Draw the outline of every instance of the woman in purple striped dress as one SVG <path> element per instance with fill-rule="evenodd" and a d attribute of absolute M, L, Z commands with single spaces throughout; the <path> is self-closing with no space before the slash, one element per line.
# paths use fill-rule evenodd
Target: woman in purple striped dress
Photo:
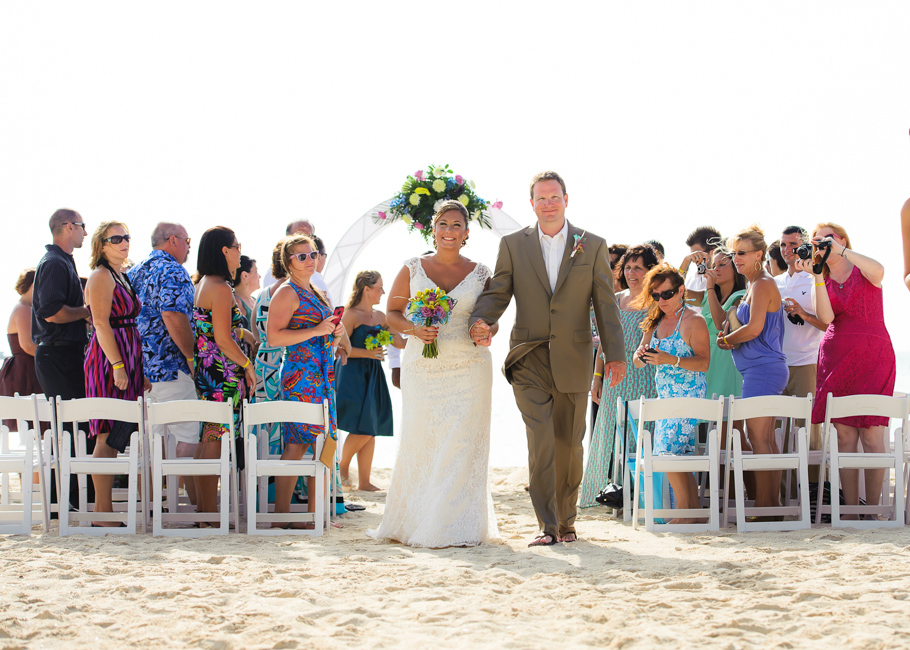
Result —
<path fill-rule="evenodd" d="M 135 320 L 139 313 L 141 305 L 126 276 L 119 271 L 129 253 L 130 239 L 126 225 L 116 221 L 107 221 L 100 224 L 92 236 L 90 266 L 93 270 L 85 288 L 85 299 L 89 309 L 94 330 L 87 348 L 84 366 L 87 397 L 104 397 L 136 401 L 147 383 L 144 377 L 140 337 Z M 89 425 L 89 436 L 95 440 L 94 458 L 113 458 L 126 449 L 133 426 L 109 420 L 90 420 Z M 112 475 L 93 475 L 96 512 L 112 512 Z M 98 522 L 92 526 L 115 526 L 122 525 L 113 522 Z"/>

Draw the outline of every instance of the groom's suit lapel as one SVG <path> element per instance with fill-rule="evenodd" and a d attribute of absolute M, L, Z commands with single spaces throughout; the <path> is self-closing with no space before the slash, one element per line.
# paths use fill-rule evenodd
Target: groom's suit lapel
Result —
<path fill-rule="evenodd" d="M 567 239 L 563 256 L 559 270 L 553 294 L 557 293 L 565 280 L 572 263 L 571 251 L 574 244 L 574 234 L 582 235 L 580 231 L 569 223 L 567 231 Z"/>
<path fill-rule="evenodd" d="M 538 277 L 548 293 L 552 294 L 540 243 L 537 225 L 533 225 L 525 230 L 527 254 Z"/>

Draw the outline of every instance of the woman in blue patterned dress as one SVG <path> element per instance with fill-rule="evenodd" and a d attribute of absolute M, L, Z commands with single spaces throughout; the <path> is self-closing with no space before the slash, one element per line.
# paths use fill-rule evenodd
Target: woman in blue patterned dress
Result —
<path fill-rule="evenodd" d="M 603 407 L 599 409 L 590 443 L 581 492 L 580 507 L 597 506 L 595 499 L 599 490 L 612 481 L 622 483 L 622 471 L 618 477 L 611 477 L 617 419 L 616 403 L 618 397 L 624 401 L 656 397 L 654 378 L 655 368 L 649 365 L 639 369 L 632 366 L 633 362 L 632 356 L 641 341 L 639 325 L 647 313 L 632 306 L 641 294 L 646 273 L 657 264 L 657 258 L 653 248 L 648 245 L 637 245 L 627 249 L 617 263 L 621 290 L 617 295 L 623 329 L 628 371 L 623 381 L 615 387 L 603 390 L 603 374 L 604 362 L 600 346 L 598 346 L 592 390 L 592 400 Z"/>
<path fill-rule="evenodd" d="M 655 380 L 658 397 L 706 397 L 706 372 L 710 364 L 710 342 L 706 322 L 698 311 L 685 305 L 684 279 L 677 269 L 663 262 L 651 269 L 645 277 L 642 293 L 635 306 L 648 311 L 640 326 L 644 333 L 633 361 L 635 368 L 643 368 L 645 364 L 657 366 Z M 695 451 L 697 419 L 671 419 L 655 422 L 653 454 L 691 454 Z M 697 486 L 693 473 L 675 472 L 666 474 L 676 497 L 677 507 L 682 509 L 699 508 Z M 696 520 L 676 518 L 668 523 L 697 523 Z"/>
<path fill-rule="evenodd" d="M 328 435 L 337 440 L 334 383 L 334 350 L 344 333 L 343 324 L 334 322 L 329 300 L 309 282 L 316 269 L 318 252 L 313 240 L 304 235 L 294 235 L 284 239 L 282 243 L 281 261 L 290 279 L 276 291 L 271 300 L 267 324 L 267 339 L 272 346 L 286 347 L 281 367 L 281 399 L 321 404 L 325 398 L 329 400 L 330 419 Z M 281 458 L 285 460 L 300 460 L 306 451 L 326 429 L 322 426 L 283 422 L 284 449 Z M 297 477 L 275 477 L 275 513 L 290 513 L 290 503 Z M 315 494 L 315 479 L 310 478 L 307 487 L 308 494 Z M 308 511 L 315 512 L 315 499 L 308 499 Z M 309 529 L 313 528 L 313 522 L 305 522 L 299 526 Z"/>

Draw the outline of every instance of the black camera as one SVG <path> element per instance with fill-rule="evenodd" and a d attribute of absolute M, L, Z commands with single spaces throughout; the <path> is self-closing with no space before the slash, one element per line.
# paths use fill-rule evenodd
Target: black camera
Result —
<path fill-rule="evenodd" d="M 810 259 L 812 255 L 813 249 L 812 244 L 804 243 L 796 249 L 796 253 L 801 260 Z"/>
<path fill-rule="evenodd" d="M 805 324 L 804 320 L 799 314 L 787 314 L 788 320 L 795 325 L 801 326 Z"/>

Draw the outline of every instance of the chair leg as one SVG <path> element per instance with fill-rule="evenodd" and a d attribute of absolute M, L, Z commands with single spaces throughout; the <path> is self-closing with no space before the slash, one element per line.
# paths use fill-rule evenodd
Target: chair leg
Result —
<path fill-rule="evenodd" d="M 839 465 L 839 445 L 836 433 L 831 436 L 830 447 L 830 458 L 831 512 L 831 521 L 832 527 L 840 527 L 840 488 Z"/>

